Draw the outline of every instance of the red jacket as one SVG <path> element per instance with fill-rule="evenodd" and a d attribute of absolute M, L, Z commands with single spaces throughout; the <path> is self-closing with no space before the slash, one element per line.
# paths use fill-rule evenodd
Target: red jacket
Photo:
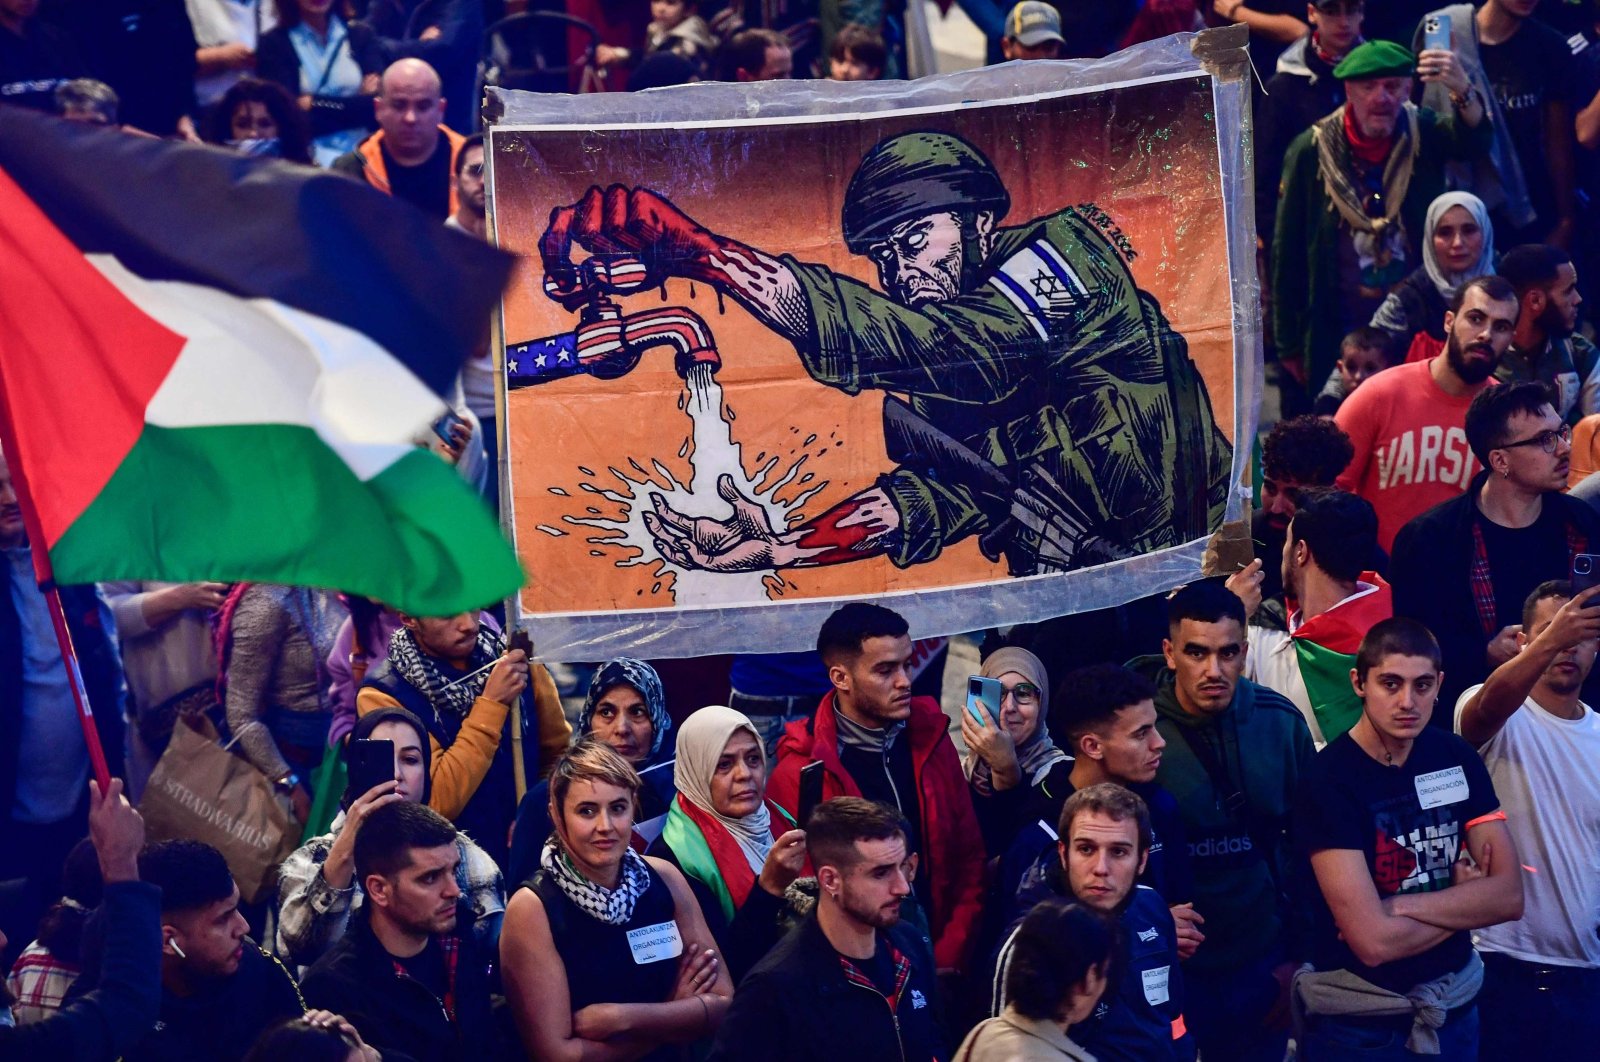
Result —
<path fill-rule="evenodd" d="M 939 969 L 961 969 L 980 924 L 985 853 L 968 786 L 955 748 L 948 735 L 949 721 L 933 697 L 914 697 L 906 726 L 919 798 L 922 844 L 918 873 L 929 875 L 930 919 Z M 824 764 L 823 798 L 863 795 L 839 759 L 834 693 L 824 695 L 813 718 L 790 722 L 778 744 L 776 762 L 767 786 L 767 797 L 794 815 L 799 811 L 799 770 L 816 759 Z"/>

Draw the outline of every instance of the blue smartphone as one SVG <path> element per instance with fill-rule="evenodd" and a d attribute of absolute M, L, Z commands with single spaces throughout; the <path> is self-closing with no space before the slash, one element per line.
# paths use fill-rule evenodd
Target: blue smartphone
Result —
<path fill-rule="evenodd" d="M 985 714 L 993 725 L 999 726 L 1003 687 L 999 679 L 979 676 L 970 676 L 966 704 L 967 711 L 980 726 L 985 722 Z"/>
<path fill-rule="evenodd" d="M 1451 15 L 1443 13 L 1429 15 L 1423 22 L 1423 50 L 1451 50 Z"/>

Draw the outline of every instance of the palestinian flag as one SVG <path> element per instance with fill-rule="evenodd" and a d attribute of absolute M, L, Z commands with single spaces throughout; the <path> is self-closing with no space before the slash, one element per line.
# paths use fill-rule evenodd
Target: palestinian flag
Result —
<path fill-rule="evenodd" d="M 727 828 L 680 793 L 671 801 L 661 835 L 685 872 L 706 885 L 716 898 L 724 918 L 730 923 L 738 908 L 742 907 L 757 879 L 738 843 Z M 771 801 L 766 800 L 773 841 L 795 826 L 788 813 Z"/>
<path fill-rule="evenodd" d="M 442 615 L 482 607 L 520 584 L 520 569 L 487 508 L 447 464 L 410 441 L 440 415 L 459 367 L 479 337 L 508 275 L 511 258 L 343 176 L 211 148 L 153 140 L 0 106 L 0 436 L 22 500 L 39 576 L 67 584 L 117 579 L 259 581 L 329 587 L 368 596 L 415 614 Z"/>
<path fill-rule="evenodd" d="M 1391 588 L 1381 576 L 1369 571 L 1361 574 L 1359 581 L 1369 587 L 1304 623 L 1290 634 L 1301 674 L 1324 741 L 1331 742 L 1348 730 L 1360 717 L 1363 704 L 1352 688 L 1350 675 L 1360 643 L 1373 625 L 1394 615 Z"/>

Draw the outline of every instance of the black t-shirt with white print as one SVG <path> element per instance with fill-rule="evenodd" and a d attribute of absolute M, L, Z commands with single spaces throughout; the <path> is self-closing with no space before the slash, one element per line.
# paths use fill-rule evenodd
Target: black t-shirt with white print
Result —
<path fill-rule="evenodd" d="M 1468 825 L 1500 808 L 1483 761 L 1464 740 L 1437 727 L 1424 727 L 1403 766 L 1392 767 L 1372 759 L 1347 732 L 1320 751 L 1302 781 L 1295 817 L 1296 847 L 1303 860 L 1321 849 L 1360 850 L 1381 900 L 1393 895 L 1438 891 L 1452 886 L 1452 867 L 1463 852 Z M 1316 916 L 1312 963 L 1318 971 L 1345 969 L 1380 987 L 1399 993 L 1462 968 L 1469 960 L 1472 947 L 1469 934 L 1463 930 L 1420 954 L 1371 967 L 1362 964 L 1340 938 L 1328 906 L 1319 889 L 1315 894 Z"/>

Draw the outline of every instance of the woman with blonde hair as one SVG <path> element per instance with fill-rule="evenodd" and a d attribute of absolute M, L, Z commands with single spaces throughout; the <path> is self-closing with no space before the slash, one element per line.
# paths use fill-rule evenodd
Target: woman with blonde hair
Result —
<path fill-rule="evenodd" d="M 733 988 L 706 922 L 682 873 L 663 860 L 639 855 L 629 846 L 641 783 L 635 768 L 604 743 L 587 738 L 560 755 L 549 776 L 552 831 L 535 874 L 511 897 L 501 931 L 501 961 L 504 986 L 525 1050 L 540 1062 L 601 1058 L 667 1060 L 683 1057 L 683 1046 L 714 1034 L 725 1013 Z"/>

